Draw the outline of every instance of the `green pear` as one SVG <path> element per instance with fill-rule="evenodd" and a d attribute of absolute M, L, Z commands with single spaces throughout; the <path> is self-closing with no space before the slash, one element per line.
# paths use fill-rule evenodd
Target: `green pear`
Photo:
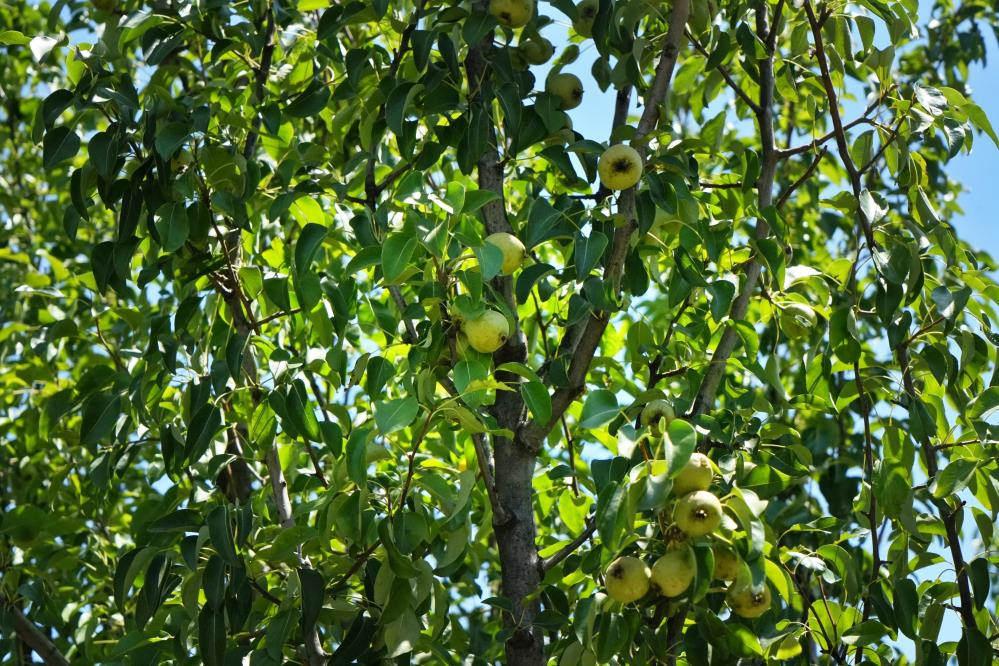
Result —
<path fill-rule="evenodd" d="M 764 582 L 762 588 L 755 588 L 747 581 L 734 584 L 727 593 L 726 600 L 735 615 L 750 619 L 759 617 L 770 608 L 772 601 L 772 595 L 768 585 Z"/>
<path fill-rule="evenodd" d="M 815 311 L 807 305 L 799 303 L 791 303 L 781 309 L 779 315 L 779 324 L 781 329 L 789 338 L 796 339 L 808 337 L 817 325 L 817 317 Z"/>
<path fill-rule="evenodd" d="M 472 348 L 481 353 L 493 353 L 505 344 L 510 334 L 509 324 L 505 316 L 495 310 L 487 310 L 473 319 L 465 320 L 462 324 L 462 328 L 468 343 Z"/>
<path fill-rule="evenodd" d="M 523 243 L 514 235 L 504 232 L 498 232 L 489 235 L 485 238 L 485 242 L 495 246 L 502 252 L 503 259 L 501 271 L 504 275 L 511 275 L 520 267 L 526 256 L 526 249 Z"/>
<path fill-rule="evenodd" d="M 502 25 L 511 28 L 520 28 L 527 24 L 530 20 L 534 11 L 534 0 L 491 0 L 489 6 L 489 13 Z"/>
<path fill-rule="evenodd" d="M 579 78 L 572 74 L 568 73 L 559 73 L 549 77 L 546 82 L 546 91 L 560 100 L 562 110 L 569 110 L 577 107 L 581 104 L 583 96 L 583 87 Z"/>
<path fill-rule="evenodd" d="M 675 417 L 675 413 L 671 403 L 663 399 L 657 399 L 649 402 L 643 409 L 640 416 L 640 421 L 642 425 L 649 428 L 654 436 L 662 436 L 663 432 L 660 426 L 660 420 L 665 420 L 665 424 L 666 428 Z"/>
<path fill-rule="evenodd" d="M 720 525 L 722 514 L 722 507 L 720 502 L 714 494 L 704 490 L 700 490 L 687 494 L 678 500 L 674 512 L 674 520 L 677 526 L 682 531 L 689 537 L 694 538 L 708 534 L 714 531 Z"/>
<path fill-rule="evenodd" d="M 616 558 L 608 567 L 605 573 L 605 584 L 608 595 L 613 599 L 623 604 L 631 603 L 643 597 L 649 590 L 651 573 L 648 567 L 638 558 L 627 556 Z"/>
<path fill-rule="evenodd" d="M 714 576 L 716 579 L 728 581 L 734 580 L 738 577 L 741 567 L 739 558 L 731 547 L 723 544 L 716 544 L 712 547 L 714 558 Z"/>
<path fill-rule="evenodd" d="M 687 590 L 695 577 L 696 569 L 696 563 L 689 547 L 681 547 L 667 552 L 654 563 L 651 569 L 651 579 L 662 595 L 669 597 L 677 597 Z"/>
<path fill-rule="evenodd" d="M 588 38 L 592 36 L 592 30 L 599 8 L 599 0 L 583 0 L 576 5 L 576 10 L 577 18 L 573 21 L 572 26 L 575 32 L 581 36 Z"/>
<path fill-rule="evenodd" d="M 600 157 L 598 163 L 598 172 L 600 176 L 601 183 L 610 190 L 624 190 L 635 186 L 641 178 L 643 171 L 643 165 L 639 153 L 633 148 L 625 144 L 617 144 L 607 149 Z"/>
<path fill-rule="evenodd" d="M 713 471 L 710 460 L 705 454 L 694 452 L 684 466 L 673 479 L 673 493 L 677 496 L 682 496 L 697 490 L 706 490 L 710 485 L 713 478 Z"/>

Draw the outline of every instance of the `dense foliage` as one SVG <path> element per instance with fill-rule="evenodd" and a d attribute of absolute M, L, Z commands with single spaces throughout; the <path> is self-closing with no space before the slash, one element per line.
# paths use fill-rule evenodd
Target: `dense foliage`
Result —
<path fill-rule="evenodd" d="M 996 552 L 999 337 L 993 260 L 955 236 L 961 189 L 946 165 L 961 152 L 997 149 L 999 138 L 965 86 L 970 63 L 981 63 L 999 16 L 989 0 L 961 2 L 786 0 L 492 0 L 11 1 L 0 6 L 0 660 L 55 663 L 512 663 L 847 663 L 992 664 L 996 650 Z M 585 115 L 606 119 L 600 137 L 572 129 Z M 613 107 L 586 101 L 597 89 L 614 91 Z"/>

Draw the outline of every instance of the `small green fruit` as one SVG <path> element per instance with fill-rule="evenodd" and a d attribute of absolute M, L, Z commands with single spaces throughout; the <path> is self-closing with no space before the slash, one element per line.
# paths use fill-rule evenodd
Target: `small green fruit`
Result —
<path fill-rule="evenodd" d="M 699 490 L 706 490 L 710 485 L 713 478 L 713 472 L 710 460 L 705 454 L 694 452 L 686 464 L 673 479 L 673 492 L 677 497 Z"/>
<path fill-rule="evenodd" d="M 601 156 L 598 163 L 598 170 L 602 184 L 610 190 L 624 190 L 632 187 L 638 183 L 641 178 L 643 171 L 642 161 L 638 152 L 630 146 L 623 144 L 617 144 L 607 149 Z"/>
<path fill-rule="evenodd" d="M 546 91 L 559 99 L 563 110 L 568 110 L 576 108 L 581 104 L 583 96 L 583 87 L 579 78 L 572 74 L 568 73 L 559 73 L 549 77 L 546 82 Z"/>
<path fill-rule="evenodd" d="M 534 0 L 491 0 L 489 6 L 489 13 L 502 25 L 511 28 L 520 28 L 527 24 L 530 20 L 534 11 Z"/>
<path fill-rule="evenodd" d="M 485 242 L 489 243 L 499 248 L 502 253 L 503 259 L 501 271 L 504 275 L 510 275 L 520 267 L 526 256 L 526 249 L 523 243 L 515 236 L 511 234 L 503 232 L 498 232 L 490 235 L 485 238 Z"/>
<path fill-rule="evenodd" d="M 540 65 L 545 63 L 554 55 L 555 49 L 551 42 L 547 38 L 540 37 L 521 42 L 518 46 L 518 51 L 528 63 L 535 65 Z"/>
<path fill-rule="evenodd" d="M 733 549 L 723 544 L 716 544 L 713 546 L 714 564 L 714 578 L 727 581 L 735 580 L 738 576 L 740 571 L 740 560 Z"/>
<path fill-rule="evenodd" d="M 677 597 L 688 589 L 694 578 L 696 571 L 696 565 L 691 550 L 686 547 L 669 551 L 655 562 L 651 570 L 651 581 L 659 590 L 662 595 L 669 597 Z"/>
<path fill-rule="evenodd" d="M 728 592 L 726 600 L 735 615 L 750 619 L 759 617 L 771 607 L 772 597 L 768 584 L 764 583 L 762 588 L 753 588 L 749 582 L 735 584 Z"/>
<path fill-rule="evenodd" d="M 505 344 L 510 335 L 509 324 L 505 316 L 493 310 L 487 310 L 476 318 L 464 321 L 462 327 L 464 333 L 470 346 L 480 353 L 493 353 Z"/>
<path fill-rule="evenodd" d="M 599 0 L 582 0 L 576 7 L 577 18 L 573 21 L 572 26 L 575 32 L 581 36 L 588 38 L 592 36 L 592 30 L 599 8 Z"/>
<path fill-rule="evenodd" d="M 646 427 L 650 427 L 651 433 L 655 436 L 662 436 L 663 432 L 660 427 L 660 420 L 665 418 L 665 424 L 666 428 L 675 417 L 675 413 L 673 407 L 668 401 L 661 399 L 655 399 L 646 404 L 641 413 L 640 420 L 641 424 Z"/>
<path fill-rule="evenodd" d="M 695 538 L 711 533 L 720 525 L 722 513 L 722 506 L 717 497 L 708 491 L 700 490 L 684 496 L 676 504 L 674 518 L 676 524 L 688 537 Z"/>
<path fill-rule="evenodd" d="M 807 305 L 799 303 L 792 303 L 783 307 L 779 314 L 779 322 L 781 330 L 789 337 L 795 339 L 808 337 L 817 325 L 817 317 L 815 311 Z"/>
<path fill-rule="evenodd" d="M 605 582 L 608 595 L 613 599 L 623 604 L 631 603 L 643 597 L 649 590 L 651 573 L 648 567 L 638 558 L 627 556 L 616 558 L 608 567 L 605 573 Z"/>

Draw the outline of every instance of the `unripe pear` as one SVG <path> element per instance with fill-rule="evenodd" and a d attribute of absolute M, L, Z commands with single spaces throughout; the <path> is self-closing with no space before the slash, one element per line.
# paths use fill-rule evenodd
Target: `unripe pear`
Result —
<path fill-rule="evenodd" d="M 817 324 L 817 317 L 815 311 L 807 305 L 799 303 L 792 303 L 780 309 L 779 318 L 780 329 L 790 338 L 799 338 L 808 337 Z"/>
<path fill-rule="evenodd" d="M 540 65 L 546 63 L 554 54 L 555 48 L 547 38 L 539 37 L 521 42 L 518 46 L 518 50 L 527 62 L 534 65 Z"/>
<path fill-rule="evenodd" d="M 530 20 L 534 11 L 534 0 L 491 0 L 489 6 L 489 13 L 502 25 L 511 28 L 520 28 L 527 24 Z"/>
<path fill-rule="evenodd" d="M 640 421 L 643 426 L 649 427 L 654 436 L 662 436 L 663 432 L 660 426 L 660 420 L 665 418 L 665 424 L 666 428 L 675 417 L 675 413 L 673 407 L 668 401 L 661 399 L 655 399 L 646 404 L 641 413 Z"/>
<path fill-rule="evenodd" d="M 727 581 L 735 580 L 738 576 L 740 571 L 740 561 L 734 550 L 727 545 L 719 544 L 713 545 L 714 565 L 714 578 Z"/>
<path fill-rule="evenodd" d="M 694 452 L 686 464 L 673 479 L 673 493 L 678 497 L 699 490 L 706 490 L 710 485 L 713 478 L 713 472 L 710 459 L 702 453 Z"/>
<path fill-rule="evenodd" d="M 605 582 L 608 595 L 613 599 L 623 604 L 631 603 L 643 597 L 649 590 L 651 573 L 648 567 L 638 558 L 627 556 L 616 558 L 608 567 L 605 573 Z"/>
<path fill-rule="evenodd" d="M 504 275 L 510 275 L 520 267 L 526 255 L 526 249 L 523 243 L 514 235 L 504 232 L 498 232 L 490 235 L 485 238 L 485 242 L 489 243 L 499 248 L 502 253 L 503 259 L 501 271 Z"/>
<path fill-rule="evenodd" d="M 572 74 L 568 73 L 559 73 L 549 77 L 546 82 L 546 91 L 559 99 L 563 110 L 568 110 L 576 108 L 581 104 L 583 96 L 583 87 L 579 78 Z"/>
<path fill-rule="evenodd" d="M 700 490 L 688 494 L 679 499 L 675 507 L 674 520 L 679 529 L 689 537 L 694 538 L 708 534 L 714 531 L 720 525 L 722 514 L 722 505 L 716 496 L 706 490 Z"/>
<path fill-rule="evenodd" d="M 772 595 L 768 585 L 764 583 L 762 587 L 754 589 L 749 582 L 735 583 L 728 593 L 725 599 L 735 615 L 750 619 L 759 617 L 770 608 L 772 601 Z"/>
<path fill-rule="evenodd" d="M 669 597 L 677 597 L 688 589 L 694 578 L 696 571 L 696 565 L 691 550 L 686 547 L 668 551 L 654 563 L 651 569 L 651 579 L 662 595 Z"/>
<path fill-rule="evenodd" d="M 610 190 L 624 190 L 632 187 L 638 183 L 641 178 L 643 171 L 642 161 L 638 152 L 630 146 L 623 144 L 618 144 L 606 149 L 599 159 L 598 167 L 601 183 Z"/>
<path fill-rule="evenodd" d="M 462 328 L 469 345 L 479 353 L 492 353 L 504 345 L 510 334 L 509 324 L 505 316 L 495 310 L 488 310 L 477 317 L 463 321 Z"/>
<path fill-rule="evenodd" d="M 599 0 L 583 0 L 576 5 L 577 18 L 573 21 L 572 26 L 575 32 L 581 36 L 587 38 L 592 36 L 592 30 L 599 8 Z"/>

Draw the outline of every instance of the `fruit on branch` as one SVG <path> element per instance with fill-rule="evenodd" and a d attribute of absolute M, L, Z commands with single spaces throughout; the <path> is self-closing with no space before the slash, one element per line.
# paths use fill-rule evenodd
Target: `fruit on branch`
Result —
<path fill-rule="evenodd" d="M 534 11 L 534 0 L 491 0 L 489 6 L 489 13 L 502 25 L 511 28 L 520 28 L 527 24 L 530 20 Z"/>
<path fill-rule="evenodd" d="M 519 43 L 517 50 L 528 63 L 535 65 L 540 65 L 546 63 L 554 54 L 555 50 L 553 45 L 548 39 L 541 37 L 535 37 Z"/>
<path fill-rule="evenodd" d="M 738 576 L 740 569 L 740 561 L 734 550 L 729 546 L 722 544 L 716 544 L 713 546 L 714 564 L 714 578 L 727 581 L 735 580 Z"/>
<path fill-rule="evenodd" d="M 487 310 L 477 317 L 463 321 L 462 329 L 470 346 L 480 353 L 491 353 L 503 346 L 509 337 L 510 333 L 509 323 L 504 315 L 494 310 Z"/>
<path fill-rule="evenodd" d="M 573 21 L 572 26 L 575 32 L 581 36 L 587 38 L 592 36 L 592 30 L 599 8 L 599 0 L 583 0 L 576 5 L 577 18 Z"/>
<path fill-rule="evenodd" d="M 559 99 L 563 110 L 568 110 L 576 108 L 581 104 L 584 90 L 580 79 L 575 75 L 568 73 L 559 73 L 549 77 L 546 82 L 546 91 Z"/>
<path fill-rule="evenodd" d="M 608 595 L 614 600 L 624 604 L 633 602 L 643 597 L 649 591 L 651 571 L 640 559 L 629 556 L 622 556 L 613 561 L 608 567 L 605 573 L 605 584 Z"/>
<path fill-rule="evenodd" d="M 789 337 L 793 339 L 808 337 L 817 324 L 817 317 L 815 311 L 807 305 L 799 303 L 791 303 L 781 309 L 779 315 L 779 324 L 782 331 Z"/>
<path fill-rule="evenodd" d="M 523 243 L 514 235 L 504 232 L 498 232 L 490 235 L 485 238 L 485 242 L 492 244 L 502 252 L 503 259 L 502 263 L 501 272 L 505 275 L 510 275 L 516 271 L 522 264 L 526 256 L 526 249 Z"/>
<path fill-rule="evenodd" d="M 617 144 L 607 149 L 601 156 L 598 163 L 598 170 L 602 184 L 610 190 L 624 190 L 632 187 L 638 183 L 643 173 L 643 167 L 641 158 L 638 152 L 630 146 L 623 144 Z"/>
<path fill-rule="evenodd" d="M 721 521 L 722 511 L 721 503 L 715 495 L 705 490 L 700 490 L 687 494 L 678 500 L 674 512 L 674 520 L 678 528 L 688 536 L 694 538 L 711 533 L 718 527 Z"/>
<path fill-rule="evenodd" d="M 665 421 L 664 427 L 668 427 L 669 423 L 675 418 L 675 413 L 671 403 L 663 399 L 655 399 L 646 404 L 641 413 L 640 421 L 643 426 L 650 428 L 651 433 L 655 436 L 662 436 L 663 432 L 660 422 L 661 420 Z"/>
<path fill-rule="evenodd" d="M 651 569 L 651 579 L 662 595 L 669 597 L 677 597 L 688 589 L 694 578 L 696 571 L 696 563 L 690 548 L 685 546 L 667 552 L 654 563 Z"/>
<path fill-rule="evenodd" d="M 772 601 L 771 591 L 765 582 L 762 587 L 754 588 L 749 581 L 735 583 L 726 595 L 726 600 L 735 615 L 745 618 L 757 618 L 770 608 Z"/>
<path fill-rule="evenodd" d="M 673 493 L 678 497 L 699 490 L 706 490 L 710 485 L 713 478 L 713 472 L 710 460 L 707 456 L 701 453 L 696 452 L 691 455 L 689 460 L 673 479 Z"/>

